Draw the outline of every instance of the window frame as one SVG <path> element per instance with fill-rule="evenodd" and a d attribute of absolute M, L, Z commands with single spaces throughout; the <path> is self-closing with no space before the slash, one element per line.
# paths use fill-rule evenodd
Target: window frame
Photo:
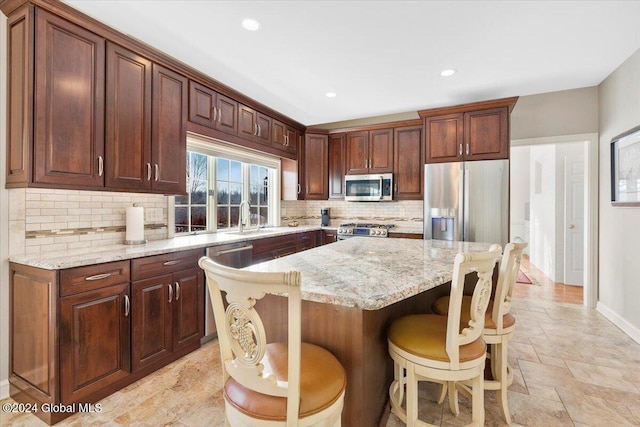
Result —
<path fill-rule="evenodd" d="M 280 226 L 281 170 L 281 162 L 280 158 L 263 153 L 259 153 L 231 145 L 223 141 L 194 134 L 187 132 L 187 151 L 195 152 L 209 156 L 207 160 L 207 166 L 208 190 L 215 189 L 214 194 L 207 194 L 207 230 L 179 233 L 175 232 L 175 196 L 167 197 L 168 213 L 168 238 L 231 231 L 236 230 L 238 226 L 218 230 L 217 220 L 217 167 L 215 159 L 219 157 L 242 162 L 242 201 L 250 199 L 250 184 L 249 177 L 251 164 L 268 168 L 269 191 L 267 196 L 269 209 L 267 224 L 260 225 Z"/>

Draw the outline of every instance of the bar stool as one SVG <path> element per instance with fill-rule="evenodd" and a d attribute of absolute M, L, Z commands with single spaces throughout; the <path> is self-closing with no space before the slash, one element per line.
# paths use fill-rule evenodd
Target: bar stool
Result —
<path fill-rule="evenodd" d="M 200 267 L 205 271 L 218 332 L 223 372 L 225 412 L 225 426 L 285 427 L 292 426 L 340 426 L 346 383 L 346 374 L 342 365 L 328 350 L 313 344 L 301 342 L 301 310 L 300 273 L 296 271 L 277 273 L 249 272 L 219 265 L 206 256 L 199 260 Z M 267 293 L 286 294 L 288 299 L 288 342 L 267 344 L 264 326 L 254 306 Z M 223 301 L 222 292 L 226 293 L 226 305 Z"/>
<path fill-rule="evenodd" d="M 486 310 L 490 299 L 493 270 L 500 256 L 501 246 L 493 245 L 489 252 L 467 253 L 456 254 L 451 287 L 449 313 L 447 317 L 430 314 L 408 315 L 394 321 L 388 331 L 388 343 L 389 353 L 394 362 L 394 379 L 389 389 L 392 411 L 409 427 L 417 425 L 429 425 L 418 419 L 418 381 L 428 381 L 445 384 L 452 381 L 470 381 L 472 385 L 472 395 L 472 423 L 468 426 L 484 426 L 484 415 L 483 374 L 486 355 L 486 345 L 482 335 Z M 461 325 L 462 301 L 465 275 L 472 272 L 477 272 L 478 280 L 475 286 L 471 303 L 464 317 L 469 320 Z M 402 407 L 406 385 L 406 412 Z"/>
<path fill-rule="evenodd" d="M 526 242 L 520 243 L 508 243 L 505 248 L 500 267 L 494 299 L 490 301 L 486 312 L 483 335 L 485 341 L 489 347 L 488 357 L 490 360 L 492 379 L 484 381 L 484 390 L 496 390 L 501 414 L 507 423 L 512 423 L 508 407 L 507 388 L 513 381 L 513 374 L 508 364 L 507 354 L 508 342 L 513 336 L 516 320 L 514 315 L 510 312 L 512 296 L 520 266 L 522 253 L 527 246 Z M 450 405 L 453 413 L 457 415 L 458 408 L 456 388 L 468 393 L 468 388 L 461 384 L 454 385 L 449 384 Z M 433 311 L 440 315 L 446 316 L 449 311 L 449 297 L 441 297 L 433 304 Z M 472 296 L 464 296 L 462 301 L 463 313 L 466 313 L 465 308 L 471 306 Z M 445 399 L 447 385 L 444 386 L 440 397 L 439 404 Z M 467 320 L 463 317 L 462 322 Z"/>

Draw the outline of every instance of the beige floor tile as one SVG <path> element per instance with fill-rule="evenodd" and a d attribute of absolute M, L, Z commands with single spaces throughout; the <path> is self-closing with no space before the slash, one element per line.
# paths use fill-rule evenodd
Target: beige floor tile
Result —
<path fill-rule="evenodd" d="M 631 382 L 627 379 L 632 379 L 635 373 L 625 369 L 611 368 L 585 363 L 568 360 L 566 362 L 567 366 L 576 379 L 581 382 L 611 388 L 618 390 L 634 393 L 638 393 L 640 398 L 640 390 Z"/>
<path fill-rule="evenodd" d="M 629 410 L 623 413 L 613 407 L 604 399 L 588 396 L 578 391 L 572 387 L 559 387 L 557 391 L 573 421 L 585 424 L 596 426 L 638 426 L 638 421 Z"/>

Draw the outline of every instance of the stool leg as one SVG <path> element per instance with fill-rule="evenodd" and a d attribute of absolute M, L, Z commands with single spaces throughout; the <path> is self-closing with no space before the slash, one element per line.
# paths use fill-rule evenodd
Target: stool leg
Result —
<path fill-rule="evenodd" d="M 472 380 L 472 420 L 475 425 L 480 426 L 484 426 L 485 415 L 484 404 L 484 375 L 481 369 L 478 376 Z"/>
<path fill-rule="evenodd" d="M 455 382 L 447 382 L 448 391 L 450 408 L 451 412 L 456 416 L 458 416 L 460 412 L 459 410 L 458 395 Z"/>
<path fill-rule="evenodd" d="M 496 371 L 497 376 L 496 380 L 500 381 L 500 389 L 497 390 L 497 398 L 499 407 L 502 415 L 506 422 L 510 425 L 511 421 L 508 405 L 507 393 L 508 381 L 508 374 L 507 370 L 508 366 L 507 355 L 507 343 L 503 342 L 495 346 Z"/>
<path fill-rule="evenodd" d="M 440 406 L 443 403 L 445 398 L 447 394 L 447 389 L 448 389 L 447 385 L 448 383 L 443 381 L 439 397 L 437 402 Z"/>
<path fill-rule="evenodd" d="M 413 363 L 407 365 L 406 372 L 406 380 L 407 386 L 406 405 L 407 427 L 414 427 L 417 425 L 418 415 L 418 384 Z"/>

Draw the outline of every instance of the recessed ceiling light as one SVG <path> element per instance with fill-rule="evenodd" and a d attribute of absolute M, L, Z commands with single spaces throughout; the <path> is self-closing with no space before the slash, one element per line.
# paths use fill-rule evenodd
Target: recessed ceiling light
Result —
<path fill-rule="evenodd" d="M 327 92 L 326 95 L 326 97 L 333 98 L 337 96 L 338 95 L 334 92 Z"/>
<path fill-rule="evenodd" d="M 260 29 L 261 28 L 261 24 L 258 20 L 251 18 L 247 18 L 242 21 L 242 27 L 249 31 L 256 31 Z"/>
<path fill-rule="evenodd" d="M 440 75 L 443 77 L 447 77 L 451 76 L 456 73 L 456 70 L 454 69 L 446 69 L 442 71 L 441 71 Z"/>

